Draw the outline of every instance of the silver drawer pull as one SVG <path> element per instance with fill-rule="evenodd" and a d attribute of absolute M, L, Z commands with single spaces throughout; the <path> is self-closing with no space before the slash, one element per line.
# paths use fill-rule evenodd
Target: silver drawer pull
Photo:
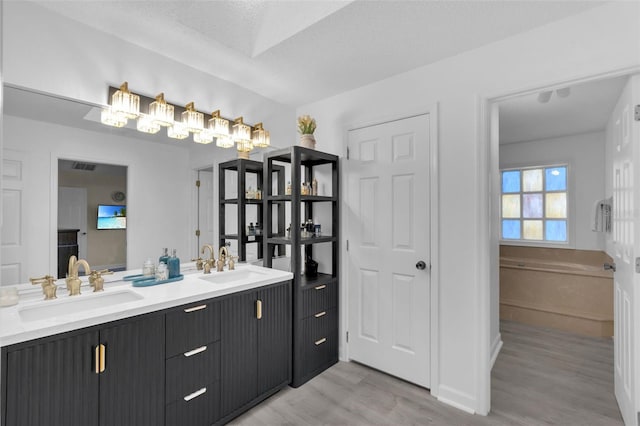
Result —
<path fill-rule="evenodd" d="M 189 401 L 207 392 L 207 388 L 205 387 L 201 389 L 188 395 L 183 398 L 185 401 Z"/>
<path fill-rule="evenodd" d="M 316 290 L 321 290 L 326 288 L 326 285 L 318 285 L 320 286 L 316 286 L 315 289 Z"/>
<path fill-rule="evenodd" d="M 326 311 L 322 311 L 322 312 L 317 313 L 313 316 L 316 318 L 319 318 L 325 315 L 326 315 Z"/>
<path fill-rule="evenodd" d="M 185 314 L 186 313 L 190 313 L 196 311 L 197 311 L 208 308 L 207 307 L 206 303 L 205 305 L 201 305 L 189 308 L 184 309 Z"/>
<path fill-rule="evenodd" d="M 184 353 L 185 358 L 186 357 L 189 357 L 205 351 L 207 350 L 207 346 L 202 346 L 200 347 Z"/>
<path fill-rule="evenodd" d="M 319 340 L 315 342 L 314 342 L 316 346 L 320 345 L 326 342 L 327 339 L 325 338 L 323 338 Z"/>

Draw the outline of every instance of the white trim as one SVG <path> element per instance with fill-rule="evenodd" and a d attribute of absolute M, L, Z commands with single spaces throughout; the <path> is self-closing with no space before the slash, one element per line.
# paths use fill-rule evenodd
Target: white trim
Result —
<path fill-rule="evenodd" d="M 440 393 L 437 397 L 438 401 L 446 404 L 471 414 L 475 414 L 478 412 L 472 408 L 476 403 L 475 399 L 470 395 L 466 393 L 460 392 L 450 387 L 445 385 L 440 385 Z"/>
<path fill-rule="evenodd" d="M 503 346 L 503 342 L 501 338 L 501 333 L 498 333 L 492 344 L 491 355 L 490 364 L 490 368 L 492 369 Z"/>
<path fill-rule="evenodd" d="M 342 157 L 340 163 L 340 196 L 343 206 L 348 199 L 348 181 L 347 152 L 349 131 L 422 115 L 428 115 L 429 121 L 430 191 L 429 205 L 431 222 L 430 227 L 430 254 L 431 258 L 430 293 L 430 391 L 433 396 L 438 396 L 440 387 L 439 378 L 440 318 L 439 305 L 439 199 L 439 160 L 438 156 L 439 134 L 439 106 L 437 102 L 427 107 L 412 109 L 401 113 L 372 118 L 359 119 L 343 127 L 343 144 Z M 346 209 L 341 209 L 340 213 L 341 257 L 344 261 L 340 263 L 340 310 L 339 315 L 341 319 L 339 332 L 340 360 L 349 361 L 349 349 L 346 340 L 346 334 L 349 329 L 348 318 L 348 309 L 349 305 L 348 294 L 348 281 L 349 259 L 346 247 L 347 235 L 346 231 L 348 217 Z M 468 411 L 468 407 L 460 406 L 463 410 Z M 452 402 L 447 404 L 457 406 Z"/>
<path fill-rule="evenodd" d="M 535 93 L 555 87 L 563 87 L 605 79 L 629 75 L 640 72 L 640 66 L 632 66 L 593 75 L 581 75 L 573 78 L 551 81 L 505 92 L 488 93 L 480 95 L 478 99 L 479 107 L 477 112 L 478 126 L 477 132 L 479 152 L 489 153 L 495 148 L 493 144 L 497 145 L 498 141 L 492 141 L 489 130 L 491 126 L 491 113 L 492 107 L 497 102 L 528 94 Z M 478 243 L 479 263 L 484 263 L 486 268 L 490 268 L 493 263 L 497 264 L 499 260 L 496 255 L 490 255 L 491 249 L 491 234 L 482 230 L 492 229 L 492 216 L 484 216 L 478 222 L 480 239 Z M 489 296 L 478 300 L 478 334 L 480 338 L 479 346 L 480 350 L 479 355 L 483 356 L 482 348 L 486 348 L 488 353 L 491 326 L 490 322 L 491 316 Z M 490 364 L 484 364 L 479 360 L 479 368 L 478 399 L 489 402 L 490 409 L 491 387 Z M 478 197 L 481 202 L 479 207 L 482 214 L 485 204 L 492 203 L 490 199 L 498 188 L 487 187 L 481 180 L 479 184 Z M 499 170 L 499 164 L 494 164 L 491 155 L 487 157 L 483 155 L 478 164 L 479 172 L 478 176 L 482 177 L 484 173 L 488 173 Z M 478 290 L 481 295 L 490 294 L 491 288 L 490 275 L 478 275 Z M 486 337 L 486 341 L 482 343 L 482 337 Z"/>

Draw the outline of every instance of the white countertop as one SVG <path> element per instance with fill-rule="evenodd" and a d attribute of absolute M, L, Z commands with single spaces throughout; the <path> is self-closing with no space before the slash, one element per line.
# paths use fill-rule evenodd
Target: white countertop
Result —
<path fill-rule="evenodd" d="M 121 277 L 141 273 L 140 270 L 125 271 L 105 276 L 104 292 L 94 293 L 87 283 L 87 277 L 82 277 L 81 295 L 71 297 L 67 295 L 64 280 L 57 280 L 57 299 L 44 301 L 41 287 L 24 284 L 17 286 L 20 296 L 19 304 L 8 307 L 0 307 L 0 346 L 5 346 L 138 315 L 209 299 L 292 279 L 293 273 L 251 265 L 237 264 L 235 271 L 214 272 L 205 276 L 202 271 L 196 271 L 194 263 L 188 263 L 181 266 L 181 272 L 184 276 L 183 280 L 175 282 L 146 287 L 133 287 L 130 281 L 123 281 Z M 109 306 L 99 306 L 100 302 L 94 303 L 100 307 L 88 309 L 84 308 L 74 309 L 84 302 L 97 302 L 88 298 L 107 298 L 116 293 L 134 293 L 137 299 Z M 60 314 L 41 318 L 26 317 L 25 311 L 35 312 L 41 307 L 52 308 L 56 303 L 61 305 Z M 202 278 L 219 279 L 226 282 L 211 282 Z M 233 278 L 234 274 L 238 274 L 238 279 Z"/>

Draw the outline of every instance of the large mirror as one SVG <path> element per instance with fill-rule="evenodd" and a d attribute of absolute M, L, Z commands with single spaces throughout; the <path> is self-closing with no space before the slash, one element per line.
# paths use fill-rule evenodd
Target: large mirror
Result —
<path fill-rule="evenodd" d="M 236 155 L 232 150 L 222 150 L 210 145 L 202 145 L 169 139 L 164 134 L 148 135 L 129 128 L 111 128 L 99 123 L 100 106 L 5 85 L 4 89 L 2 194 L 3 214 L 1 263 L 2 269 L 1 284 L 6 285 L 27 282 L 28 278 L 48 274 L 59 276 L 59 229 L 81 229 L 73 224 L 65 223 L 66 194 L 60 195 L 59 189 L 87 187 L 87 229 L 77 233 L 80 241 L 86 231 L 86 255 L 91 264 L 101 267 L 136 269 L 148 258 L 157 259 L 163 247 L 177 250 L 178 256 L 187 261 L 196 255 L 195 231 L 198 220 L 197 195 L 193 183 L 197 178 L 197 171 Z M 98 230 L 99 205 L 126 206 L 126 230 Z M 83 173 L 79 177 L 70 169 L 75 165 L 95 165 L 102 175 Z"/>

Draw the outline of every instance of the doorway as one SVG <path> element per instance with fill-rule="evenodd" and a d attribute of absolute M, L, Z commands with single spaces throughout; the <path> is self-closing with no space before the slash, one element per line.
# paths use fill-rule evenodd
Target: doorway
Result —
<path fill-rule="evenodd" d="M 58 159 L 58 275 L 65 272 L 69 256 L 77 253 L 77 257 L 86 259 L 93 269 L 125 270 L 127 255 L 127 166 L 66 159 Z"/>
<path fill-rule="evenodd" d="M 536 251 L 549 255 L 546 262 L 554 268 L 567 258 L 574 261 L 582 256 L 611 253 L 610 247 L 613 237 L 603 226 L 598 226 L 594 209 L 612 195 L 612 159 L 608 149 L 608 129 L 614 109 L 629 79 L 628 74 L 617 77 L 596 79 L 587 82 L 554 87 L 527 94 L 496 99 L 492 104 L 491 126 L 492 156 L 495 162 L 491 183 L 492 201 L 492 249 L 496 247 L 491 257 L 490 269 L 491 283 L 492 339 L 500 340 L 497 315 L 510 320 L 529 322 L 537 326 L 558 328 L 576 333 L 591 334 L 584 325 L 594 319 L 603 319 L 603 312 L 580 312 L 571 304 L 586 292 L 585 287 L 573 295 L 556 295 L 545 308 L 538 304 L 539 300 L 517 303 L 512 288 L 504 288 L 508 269 L 530 270 L 526 261 L 519 259 L 515 268 L 500 263 L 500 258 L 511 260 L 526 251 L 529 256 Z M 546 217 L 548 211 L 544 172 L 553 171 L 555 167 L 566 167 L 566 200 L 562 220 L 567 227 L 560 235 L 549 232 L 558 221 L 558 217 Z M 542 177 L 539 190 L 524 189 L 526 184 L 518 180 L 519 189 L 511 191 L 505 187 L 504 172 L 514 173 L 521 179 L 525 179 L 524 171 L 533 171 L 538 168 Z M 603 297 L 587 308 L 597 310 L 606 304 L 611 323 L 613 323 L 613 280 L 609 278 L 609 286 Z M 536 284 L 536 291 L 529 290 L 529 296 L 535 295 L 543 285 L 538 277 L 527 284 Z M 602 273 L 602 259 L 596 255 L 594 267 L 597 275 Z M 613 345 L 611 340 L 603 336 L 611 350 L 607 360 L 613 366 Z M 541 225 L 537 233 L 524 227 L 534 221 Z M 493 361 L 501 346 L 493 342 Z M 530 203 L 532 196 L 539 195 L 540 203 Z M 523 285 L 527 279 L 522 275 L 517 285 Z M 566 287 L 566 275 L 562 275 L 561 286 Z M 518 204 L 509 204 L 508 197 L 515 198 Z M 582 276 L 577 282 L 584 283 L 590 278 Z M 519 327 L 507 326 L 509 334 Z M 535 264 L 536 269 L 545 268 L 543 264 Z M 544 313 L 549 313 L 551 319 L 544 319 Z M 582 321 L 582 326 L 572 329 L 577 324 Z M 532 264 L 540 258 L 529 259 Z M 582 313 L 591 318 L 581 318 Z M 613 334 L 611 329 L 604 336 Z"/>

